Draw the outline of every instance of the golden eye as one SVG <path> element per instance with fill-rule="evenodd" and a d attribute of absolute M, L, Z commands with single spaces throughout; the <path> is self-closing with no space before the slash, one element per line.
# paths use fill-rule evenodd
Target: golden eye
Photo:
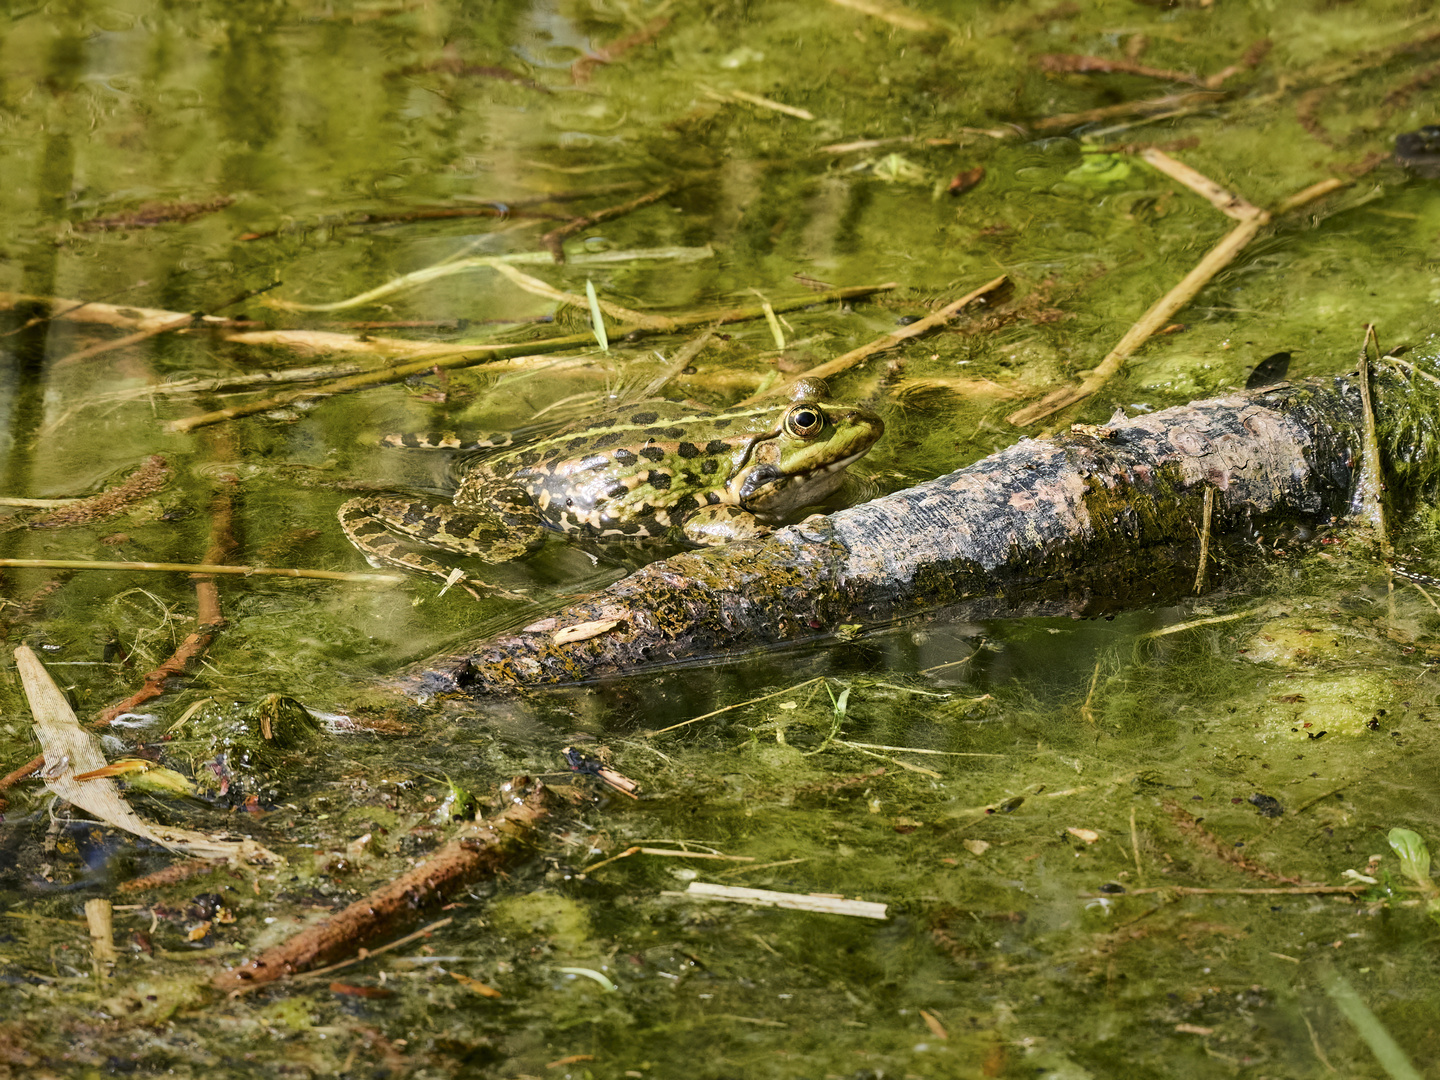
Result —
<path fill-rule="evenodd" d="M 806 403 L 793 406 L 786 414 L 784 420 L 784 427 L 787 433 L 796 437 L 809 439 L 820 433 L 824 426 L 825 416 L 818 406 Z"/>

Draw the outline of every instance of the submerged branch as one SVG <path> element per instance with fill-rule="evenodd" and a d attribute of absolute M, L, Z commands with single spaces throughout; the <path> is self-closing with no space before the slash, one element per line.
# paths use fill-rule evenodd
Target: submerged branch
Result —
<path fill-rule="evenodd" d="M 118 717 L 163 694 L 172 677 L 183 675 L 189 665 L 207 651 L 216 634 L 224 625 L 218 587 L 210 575 L 195 578 L 196 606 L 196 629 L 186 637 L 168 658 L 144 676 L 141 687 L 119 702 L 103 710 L 95 722 L 95 726 L 108 726 Z M 234 509 L 234 484 L 224 484 L 211 500 L 211 541 L 205 557 L 207 564 L 220 564 L 232 554 L 238 546 L 232 532 Z"/>
<path fill-rule="evenodd" d="M 279 979 L 331 962 L 397 933 L 440 906 L 449 896 L 479 879 L 495 875 L 530 851 L 529 835 L 550 814 L 548 792 L 542 784 L 521 778 L 502 786 L 508 804 L 502 814 L 470 826 L 418 866 L 332 916 L 214 978 L 213 985 L 224 992 L 243 993 Z"/>
<path fill-rule="evenodd" d="M 97 495 L 70 501 L 47 513 L 2 528 L 62 528 L 88 525 L 113 518 L 123 513 L 134 504 L 157 493 L 166 486 L 174 472 L 163 456 L 156 454 L 119 484 Z"/>

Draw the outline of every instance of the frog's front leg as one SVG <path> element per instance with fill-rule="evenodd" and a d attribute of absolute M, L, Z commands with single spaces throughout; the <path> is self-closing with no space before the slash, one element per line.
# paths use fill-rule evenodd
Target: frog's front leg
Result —
<path fill-rule="evenodd" d="M 431 503 L 399 495 L 361 497 L 345 503 L 339 510 L 339 520 L 348 538 L 375 565 L 391 565 L 448 578 L 452 569 L 421 553 L 404 547 L 408 543 L 497 563 L 519 558 L 543 544 L 544 534 L 537 511 L 513 501 L 505 505 L 503 513 L 487 507 L 461 509 L 447 503 Z"/>
<path fill-rule="evenodd" d="M 705 546 L 717 546 L 740 540 L 760 538 L 769 535 L 773 530 L 759 521 L 755 515 L 739 506 L 730 504 L 699 507 L 683 524 L 682 531 L 686 539 L 695 544 Z"/>

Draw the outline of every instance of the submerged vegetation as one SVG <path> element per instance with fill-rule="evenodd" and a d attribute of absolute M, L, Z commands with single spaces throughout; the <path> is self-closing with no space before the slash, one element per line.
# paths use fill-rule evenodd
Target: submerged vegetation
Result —
<path fill-rule="evenodd" d="M 0 756 L 5 810 L 0 832 L 0 1070 L 16 1075 L 757 1077 L 1416 1076 L 1440 1056 L 1435 959 L 1440 609 L 1433 368 L 1440 204 L 1429 147 L 1433 94 L 1440 20 L 1426 4 L 878 3 L 151 3 L 75 3 L 0 15 L 0 514 Z M 1241 386 L 1287 352 L 1289 379 L 1352 371 L 1369 323 L 1401 363 L 1409 408 L 1379 431 L 1396 578 L 1377 533 L 1345 522 L 1247 541 L 1266 553 L 1218 592 L 1100 620 L 921 618 L 732 661 L 494 699 L 400 701 L 384 687 L 407 663 L 531 624 L 677 547 L 553 538 L 524 563 L 462 566 L 485 590 L 369 571 L 334 516 L 359 491 L 447 492 L 447 474 L 381 444 L 386 433 L 548 430 L 651 396 L 721 407 L 772 397 L 820 369 L 837 397 L 881 413 L 886 430 L 840 501 L 893 493 L 1072 423 L 1099 439 L 1117 406 L 1132 417 Z M 274 982 L 240 978 L 270 957 Z"/>

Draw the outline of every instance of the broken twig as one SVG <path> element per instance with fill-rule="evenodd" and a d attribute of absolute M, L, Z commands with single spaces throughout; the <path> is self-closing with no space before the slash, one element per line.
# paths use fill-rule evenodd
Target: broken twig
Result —
<path fill-rule="evenodd" d="M 1204 195 L 1230 216 L 1248 213 L 1235 228 L 1218 242 L 1183 279 L 1150 307 L 1097 366 L 1089 372 L 1080 384 L 1057 389 L 1035 403 L 1018 410 L 1007 417 L 1008 422 L 1017 426 L 1028 426 L 1094 394 L 1122 369 L 1127 359 L 1154 334 L 1168 324 L 1172 316 L 1192 300 L 1217 274 L 1231 263 L 1271 220 L 1271 214 L 1235 196 L 1187 167 L 1170 175 L 1192 174 L 1203 181 Z M 1335 188 L 1317 183 L 1283 203 L 1289 209 L 1299 207 L 1298 196 L 1309 192 L 1314 199 Z M 1147 161 L 1170 160 L 1158 150 L 1149 150 L 1143 155 Z"/>
<path fill-rule="evenodd" d="M 1009 282 L 1008 276 L 1003 274 L 926 317 L 802 373 L 798 378 L 824 379 L 847 370 L 871 356 L 894 347 L 904 341 L 945 325 L 965 308 L 1004 288 Z M 787 394 L 795 379 L 778 382 L 761 393 L 753 395 L 739 404 L 744 405 L 763 399 Z"/>
<path fill-rule="evenodd" d="M 549 815 L 549 795 L 543 785 L 519 778 L 502 786 L 507 808 L 489 821 L 472 824 L 422 863 L 334 915 L 214 978 L 213 986 L 238 994 L 347 955 L 416 921 L 423 912 L 434 909 L 456 891 L 481 878 L 491 876 L 522 857 L 530 849 L 529 840 L 534 828 Z"/>

